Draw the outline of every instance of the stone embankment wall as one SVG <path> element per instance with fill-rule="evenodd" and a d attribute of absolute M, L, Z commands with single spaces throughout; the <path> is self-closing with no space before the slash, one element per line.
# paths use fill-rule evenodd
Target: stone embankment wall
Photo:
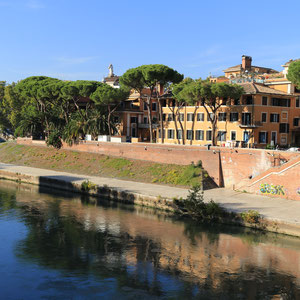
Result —
<path fill-rule="evenodd" d="M 201 160 L 204 168 L 215 182 L 219 186 L 223 186 L 236 189 L 263 194 L 260 190 L 260 184 L 264 184 L 275 185 L 276 181 L 282 182 L 284 176 L 284 182 L 290 186 L 287 189 L 291 190 L 290 183 L 297 189 L 297 178 L 300 178 L 300 174 L 299 169 L 294 166 L 287 172 L 279 173 L 285 175 L 271 174 L 264 182 L 260 181 L 258 187 L 253 184 L 254 180 L 269 170 L 277 169 L 284 166 L 291 161 L 300 158 L 300 154 L 291 152 L 256 149 L 211 147 L 209 151 L 206 147 L 197 146 L 138 143 L 137 144 L 125 143 L 97 142 L 83 141 L 70 147 L 64 143 L 62 149 L 96 153 L 132 159 L 137 159 L 161 163 L 172 163 L 182 165 L 186 165 L 193 162 L 196 163 Z M 36 141 L 29 139 L 18 139 L 18 144 L 46 146 L 44 141 Z M 291 193 L 289 198 L 293 197 L 298 194 Z M 287 193 L 279 195 L 286 198 Z"/>

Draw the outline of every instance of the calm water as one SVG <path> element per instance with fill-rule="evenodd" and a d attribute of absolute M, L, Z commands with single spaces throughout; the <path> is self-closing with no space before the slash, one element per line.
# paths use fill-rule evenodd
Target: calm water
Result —
<path fill-rule="evenodd" d="M 224 226 L 204 226 L 189 222 L 177 221 L 162 214 L 158 215 L 151 210 L 129 207 L 122 207 L 105 202 L 101 204 L 69 194 L 56 195 L 29 185 L 19 185 L 5 181 L 0 183 L 0 299 L 194 299 L 300 299 L 300 239 L 272 234 L 263 234 L 244 229 Z"/>

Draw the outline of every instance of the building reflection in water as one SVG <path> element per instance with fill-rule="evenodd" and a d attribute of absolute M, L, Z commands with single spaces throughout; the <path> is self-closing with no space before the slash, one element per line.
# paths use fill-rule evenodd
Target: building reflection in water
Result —
<path fill-rule="evenodd" d="M 106 202 L 100 206 L 93 200 L 82 199 L 78 196 L 67 194 L 62 197 L 55 197 L 45 193 L 39 194 L 34 186 L 8 184 L 4 186 L 10 185 L 16 196 L 16 205 L 23 213 L 23 220 L 28 228 L 28 235 L 16 246 L 16 255 L 21 259 L 35 262 L 41 265 L 68 272 L 73 271 L 83 274 L 92 273 L 100 278 L 116 278 L 121 288 L 146 290 L 148 293 L 159 296 L 170 290 L 175 290 L 177 296 L 181 294 L 185 297 L 202 296 L 230 299 L 236 298 L 246 299 L 286 297 L 295 299 L 300 298 L 300 241 L 294 238 L 273 234 L 264 234 L 245 229 L 214 225 L 208 226 L 198 225 L 192 222 L 177 221 L 163 214 L 156 214 L 151 210 L 129 207 L 121 208 L 117 205 Z M 0 188 L 4 187 L 2 182 Z"/>

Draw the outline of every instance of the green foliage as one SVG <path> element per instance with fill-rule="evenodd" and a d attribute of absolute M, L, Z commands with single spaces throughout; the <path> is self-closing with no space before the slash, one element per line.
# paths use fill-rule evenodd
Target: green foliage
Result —
<path fill-rule="evenodd" d="M 196 185 L 191 188 L 186 199 L 175 199 L 173 200 L 175 204 L 178 208 L 180 212 L 183 212 L 188 215 L 198 220 L 206 220 L 210 221 L 218 219 L 224 215 L 224 210 L 220 206 L 220 205 L 216 203 L 212 200 L 207 203 L 204 202 L 203 191 L 200 185 Z"/>
<path fill-rule="evenodd" d="M 287 78 L 299 88 L 300 88 L 300 61 L 298 60 L 299 61 L 295 61 L 291 63 L 290 64 L 288 70 Z"/>
<path fill-rule="evenodd" d="M 55 148 L 60 149 L 62 146 L 61 138 L 60 133 L 58 130 L 55 130 L 51 132 L 46 142 L 47 144 L 47 146 L 53 146 Z"/>
<path fill-rule="evenodd" d="M 253 210 L 249 210 L 240 214 L 241 217 L 244 222 L 252 224 L 256 224 L 259 223 L 259 220 L 261 217 L 258 211 Z"/>
<path fill-rule="evenodd" d="M 215 139 L 215 135 L 217 120 L 217 113 L 220 108 L 223 104 L 231 99 L 239 99 L 243 92 L 243 87 L 234 84 L 220 83 L 211 83 L 207 81 L 202 80 L 198 80 L 186 79 L 180 83 L 172 86 L 172 91 L 175 99 L 179 102 L 187 103 L 189 105 L 198 105 L 198 102 L 202 104 L 208 113 L 213 113 L 208 115 L 209 119 L 212 125 L 212 142 L 214 146 L 216 143 Z"/>
<path fill-rule="evenodd" d="M 81 185 L 81 190 L 87 192 L 88 192 L 92 190 L 96 190 L 97 189 L 97 185 L 88 180 L 86 180 L 82 182 Z"/>

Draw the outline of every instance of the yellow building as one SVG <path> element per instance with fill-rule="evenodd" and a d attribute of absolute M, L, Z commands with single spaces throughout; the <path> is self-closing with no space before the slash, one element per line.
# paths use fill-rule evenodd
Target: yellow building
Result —
<path fill-rule="evenodd" d="M 229 104 L 221 106 L 218 112 L 218 117 L 216 135 L 218 145 L 245 146 L 264 148 L 269 144 L 285 146 L 294 142 L 300 146 L 300 133 L 292 135 L 293 130 L 300 128 L 300 112 L 299 99 L 294 96 L 278 90 L 272 89 L 262 84 L 252 83 L 242 83 L 245 92 L 239 101 L 233 101 Z M 208 118 L 206 108 L 200 105 L 196 106 L 188 106 L 176 107 L 174 100 L 168 99 L 163 107 L 164 135 L 164 143 L 195 145 L 204 145 L 212 143 L 212 125 Z M 159 143 L 161 139 L 160 129 L 158 129 Z M 297 117 L 299 122 L 293 120 Z"/>

